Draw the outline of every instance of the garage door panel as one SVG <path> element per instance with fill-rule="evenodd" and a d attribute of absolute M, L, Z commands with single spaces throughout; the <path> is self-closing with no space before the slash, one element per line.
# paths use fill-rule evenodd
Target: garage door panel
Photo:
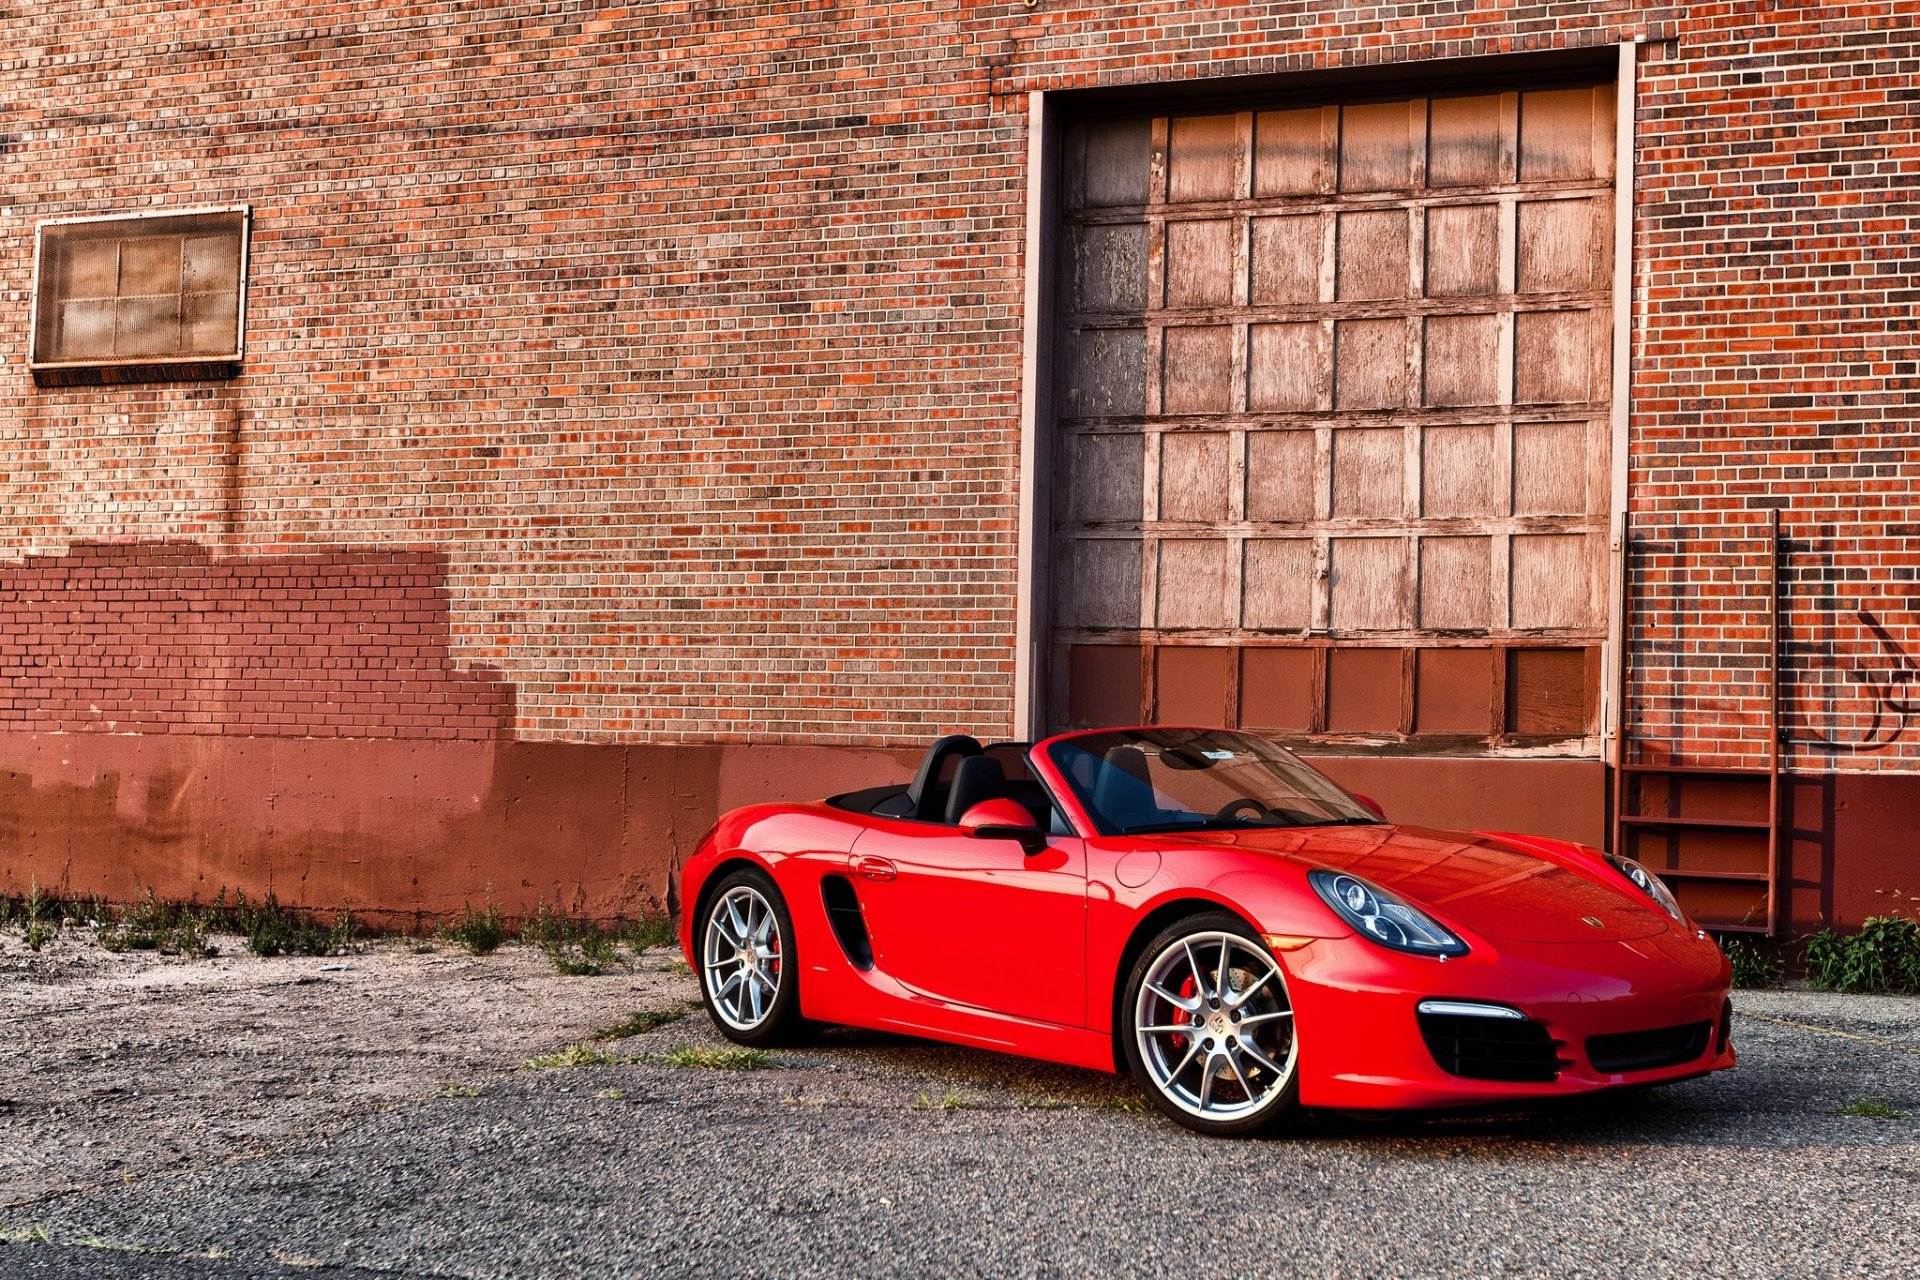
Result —
<path fill-rule="evenodd" d="M 1573 516 L 1589 514 L 1588 458 L 1590 454 L 1592 433 L 1587 422 L 1519 424 L 1514 429 L 1513 458 L 1513 504 L 1517 516 Z"/>
<path fill-rule="evenodd" d="M 1074 305 L 1079 312 L 1137 313 L 1145 307 L 1148 228 L 1145 223 L 1099 224 L 1075 228 L 1068 238 L 1068 257 Z"/>
<path fill-rule="evenodd" d="M 1428 297 L 1467 297 L 1490 296 L 1498 292 L 1500 275 L 1500 209 L 1496 203 L 1438 206 L 1427 211 L 1427 238 L 1425 247 L 1426 293 Z"/>
<path fill-rule="evenodd" d="M 1164 521 L 1221 522 L 1229 517 L 1230 436 L 1217 432 L 1181 432 L 1164 435 L 1161 444 L 1160 506 L 1159 518 Z"/>
<path fill-rule="evenodd" d="M 1251 228 L 1250 265 L 1251 274 L 1250 297 L 1254 306 L 1282 306 L 1312 304 L 1322 300 L 1322 278 L 1327 220 L 1317 214 L 1253 218 Z"/>
<path fill-rule="evenodd" d="M 1517 288 L 1523 292 L 1549 292 L 1589 289 L 1596 277 L 1595 201 L 1583 199 L 1562 200 L 1521 202 L 1517 209 Z"/>
<path fill-rule="evenodd" d="M 1505 148 L 1503 100 L 1500 94 L 1436 99 L 1430 104 L 1427 169 L 1427 184 L 1432 187 L 1463 186 L 1491 186 L 1501 182 L 1508 165 L 1502 165 Z"/>
<path fill-rule="evenodd" d="M 1331 380 L 1328 355 L 1332 346 L 1332 327 L 1317 321 L 1253 325 L 1249 334 L 1249 410 L 1254 411 L 1311 411 L 1330 407 Z"/>
<path fill-rule="evenodd" d="M 1133 723 L 1144 715 L 1141 699 L 1144 672 L 1142 647 L 1134 645 L 1073 645 L 1068 648 L 1066 659 L 1069 691 L 1068 721 L 1074 728 Z"/>
<path fill-rule="evenodd" d="M 1394 191 L 1412 186 L 1416 111 L 1424 103 L 1404 102 L 1349 105 L 1341 110 L 1338 189 L 1344 193 Z"/>
<path fill-rule="evenodd" d="M 1331 516 L 1338 520 L 1399 517 L 1404 513 L 1405 431 L 1399 428 L 1365 428 L 1347 427 L 1331 433 L 1333 468 Z"/>
<path fill-rule="evenodd" d="M 1174 118 L 1169 131 L 1168 180 L 1168 200 L 1174 202 L 1231 199 L 1235 194 L 1242 158 L 1237 117 L 1231 114 L 1202 117 Z"/>
<path fill-rule="evenodd" d="M 1303 648 L 1260 647 L 1243 650 L 1240 678 L 1239 725 L 1258 731 L 1303 733 L 1313 730 L 1318 672 L 1314 650 Z"/>
<path fill-rule="evenodd" d="M 1152 121 L 1143 119 L 1094 122 L 1079 125 L 1069 143 L 1070 154 L 1077 151 L 1078 165 L 1071 174 L 1068 197 L 1070 205 L 1086 208 L 1144 205 L 1148 202 L 1152 151 Z"/>
<path fill-rule="evenodd" d="M 1141 623 L 1142 565 L 1142 544 L 1138 541 L 1112 538 L 1075 540 L 1067 549 L 1070 564 L 1067 587 L 1069 605 L 1067 620 L 1071 627 L 1099 630 L 1137 628 Z"/>
<path fill-rule="evenodd" d="M 1406 596 L 1406 544 L 1402 538 L 1333 538 L 1330 547 L 1330 626 L 1337 632 L 1395 631 L 1407 628 L 1413 620 Z"/>
<path fill-rule="evenodd" d="M 1303 523 L 1314 519 L 1322 479 L 1315 465 L 1316 437 L 1310 430 L 1252 432 L 1247 439 L 1246 492 L 1246 514 L 1252 522 Z"/>
<path fill-rule="evenodd" d="M 1157 626 L 1180 629 L 1218 629 L 1231 625 L 1227 588 L 1227 553 L 1229 544 L 1223 539 L 1163 539 L 1159 543 Z"/>
<path fill-rule="evenodd" d="M 1408 364 L 1409 330 L 1406 320 L 1396 319 L 1339 320 L 1335 326 L 1335 407 L 1344 410 L 1364 410 L 1406 407 L 1410 380 Z"/>
<path fill-rule="evenodd" d="M 1241 624 L 1248 629 L 1304 631 L 1312 624 L 1312 586 L 1315 549 L 1312 540 L 1301 538 L 1257 538 L 1246 541 Z"/>
<path fill-rule="evenodd" d="M 1590 398 L 1593 386 L 1593 346 L 1590 315 L 1584 311 L 1522 311 L 1514 316 L 1515 401 L 1522 404 L 1583 403 Z"/>
<path fill-rule="evenodd" d="M 1521 629 L 1577 629 L 1591 627 L 1595 622 L 1592 595 L 1592 569 L 1595 559 L 1589 544 L 1595 540 L 1590 535 L 1534 534 L 1515 536 L 1511 542 L 1511 576 L 1512 626 Z"/>
<path fill-rule="evenodd" d="M 1422 434 L 1422 514 L 1432 518 L 1493 518 L 1507 514 L 1498 483 L 1498 458 L 1496 450 L 1496 429 L 1492 425 L 1428 426 Z"/>
<path fill-rule="evenodd" d="M 1054 719 L 1134 706 L 1312 735 L 1431 736 L 1422 750 L 1597 748 L 1589 733 L 1605 618 L 1613 220 L 1611 87 L 1493 88 L 1441 97 L 1197 114 L 1070 126 L 1065 137 L 1058 412 L 1063 421 L 1053 512 Z M 1081 680 L 1138 680 L 1138 689 L 1082 693 Z"/>
<path fill-rule="evenodd" d="M 1073 436 L 1070 440 L 1068 467 L 1070 507 L 1074 520 L 1082 524 L 1128 522 L 1142 519 L 1145 490 L 1145 437 L 1131 432 Z"/>
<path fill-rule="evenodd" d="M 1420 539 L 1419 593 L 1420 599 L 1419 625 L 1426 629 L 1456 631 L 1484 631 L 1492 626 L 1492 590 L 1491 539 L 1483 537 L 1429 537 Z"/>
<path fill-rule="evenodd" d="M 1069 417 L 1092 417 L 1143 414 L 1145 407 L 1146 367 L 1146 331 L 1140 328 L 1084 329 L 1073 335 L 1063 409 Z"/>
<path fill-rule="evenodd" d="M 1166 258 L 1166 304 L 1170 309 L 1225 306 L 1234 300 L 1235 250 L 1236 223 L 1226 220 L 1180 221 L 1167 223 Z"/>
<path fill-rule="evenodd" d="M 1458 316 L 1429 316 L 1424 323 L 1423 371 L 1425 404 L 1435 407 L 1448 407 L 1498 404 L 1501 397 L 1500 358 L 1501 317 L 1493 314 Z"/>
<path fill-rule="evenodd" d="M 1161 374 L 1164 400 L 1163 411 L 1168 414 L 1221 414 L 1231 410 L 1234 390 L 1232 351 L 1233 329 L 1227 325 L 1168 327 L 1164 332 L 1164 360 Z"/>
<path fill-rule="evenodd" d="M 1255 120 L 1254 195 L 1259 198 L 1316 194 L 1332 190 L 1330 157 L 1331 141 L 1337 132 L 1338 109 L 1314 108 L 1259 113 Z"/>
<path fill-rule="evenodd" d="M 1572 181 L 1612 177 L 1613 119 L 1612 87 L 1531 91 L 1520 96 L 1519 157 L 1519 179 L 1523 182 Z"/>
<path fill-rule="evenodd" d="M 1338 221 L 1337 299 L 1344 302 L 1406 298 L 1409 293 L 1409 220 L 1406 210 L 1394 209 L 1339 214 Z"/>
<path fill-rule="evenodd" d="M 1210 725 L 1222 723 L 1228 713 L 1227 708 L 1230 669 L 1235 655 L 1232 650 L 1222 647 L 1168 647 L 1156 651 L 1154 719 L 1160 723 Z"/>

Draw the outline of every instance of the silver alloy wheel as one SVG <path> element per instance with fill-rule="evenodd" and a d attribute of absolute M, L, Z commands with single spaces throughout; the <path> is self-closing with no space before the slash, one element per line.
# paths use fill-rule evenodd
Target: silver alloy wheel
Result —
<path fill-rule="evenodd" d="M 1254 1114 L 1276 1099 L 1292 1080 L 1297 1060 L 1296 1033 L 1284 977 L 1270 955 L 1256 943 L 1235 933 L 1205 930 L 1174 940 L 1155 957 L 1139 989 L 1134 1010 L 1134 1031 L 1138 1053 L 1156 1089 L 1179 1110 L 1208 1121 L 1232 1121 Z"/>
<path fill-rule="evenodd" d="M 784 948 L 775 913 L 765 897 L 754 886 L 742 884 L 729 890 L 709 907 L 702 953 L 704 982 L 713 1007 L 727 1024 L 737 1030 L 750 1031 L 762 1024 L 773 1009 L 781 980 Z"/>

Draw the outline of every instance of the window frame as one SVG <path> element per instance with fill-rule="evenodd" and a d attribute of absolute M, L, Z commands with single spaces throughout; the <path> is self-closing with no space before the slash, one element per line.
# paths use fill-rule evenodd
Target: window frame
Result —
<path fill-rule="evenodd" d="M 28 365 L 37 386 L 48 387 L 166 381 L 198 381 L 227 379 L 238 375 L 245 359 L 251 244 L 252 206 L 244 203 L 149 209 L 136 212 L 52 218 L 39 221 L 35 227 L 28 339 Z M 234 347 L 229 351 L 175 355 L 92 357 L 81 359 L 52 359 L 41 350 L 43 302 L 57 303 L 60 299 L 48 299 L 48 232 L 71 227 L 120 225 L 135 233 L 142 223 L 169 223 L 214 215 L 238 216 L 239 252 Z"/>

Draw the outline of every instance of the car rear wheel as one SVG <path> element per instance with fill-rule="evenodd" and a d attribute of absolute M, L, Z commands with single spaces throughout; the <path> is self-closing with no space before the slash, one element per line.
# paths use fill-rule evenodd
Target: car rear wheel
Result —
<path fill-rule="evenodd" d="M 725 876 L 706 897 L 698 928 L 701 989 L 708 1013 L 723 1036 L 740 1044 L 763 1046 L 795 1039 L 804 1028 L 799 1015 L 792 921 L 782 898 L 768 876 L 756 870 L 743 869 Z"/>
<path fill-rule="evenodd" d="M 1184 1126 L 1211 1136 L 1242 1136 L 1269 1130 L 1298 1116 L 1298 1038 L 1285 977 L 1270 952 L 1241 919 L 1225 912 L 1209 912 L 1178 920 L 1151 939 L 1131 971 L 1123 1002 L 1123 1038 L 1130 1069 L 1158 1109 Z"/>

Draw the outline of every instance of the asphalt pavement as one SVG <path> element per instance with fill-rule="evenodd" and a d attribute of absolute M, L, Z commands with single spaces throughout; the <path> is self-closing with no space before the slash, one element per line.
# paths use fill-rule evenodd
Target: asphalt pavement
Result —
<path fill-rule="evenodd" d="M 1370 1120 L 1324 1115 L 1286 1139 L 1236 1142 L 1196 1138 L 1142 1108 L 1130 1085 L 1116 1078 L 870 1034 L 836 1032 L 753 1071 L 670 1064 L 671 1051 L 721 1047 L 700 1013 L 594 1046 L 621 1061 L 535 1069 L 504 1062 L 474 1085 L 329 1112 L 315 1130 L 262 1146 L 32 1196 L 0 1211 L 0 1276 L 237 1280 L 242 1277 L 1011 1276 L 1350 1277 L 1899 1276 L 1920 1266 L 1920 1002 L 1783 991 L 1737 995 L 1738 1070 L 1660 1090 L 1615 1095 L 1538 1114 Z M 661 976 L 665 1013 L 693 995 L 690 977 Z"/>

